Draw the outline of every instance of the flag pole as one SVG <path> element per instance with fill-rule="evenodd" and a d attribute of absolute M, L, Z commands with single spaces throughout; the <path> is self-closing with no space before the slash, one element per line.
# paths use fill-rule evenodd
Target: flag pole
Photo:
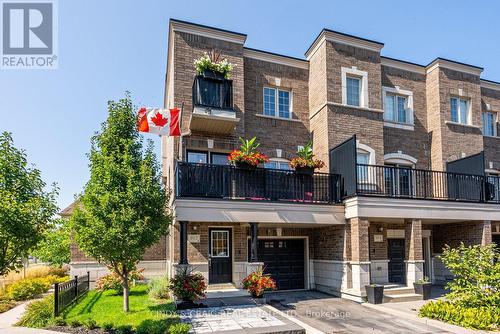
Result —
<path fill-rule="evenodd" d="M 184 100 L 181 104 L 181 110 L 179 116 L 179 126 L 181 134 L 179 137 L 179 151 L 177 155 L 177 159 L 182 161 L 183 157 L 183 144 L 182 125 L 182 120 L 184 104 Z"/>

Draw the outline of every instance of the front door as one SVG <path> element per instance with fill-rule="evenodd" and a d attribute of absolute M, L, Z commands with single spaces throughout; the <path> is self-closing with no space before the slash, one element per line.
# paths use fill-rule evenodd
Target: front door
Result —
<path fill-rule="evenodd" d="M 405 239 L 388 239 L 388 254 L 389 262 L 388 266 L 389 272 L 389 282 L 392 283 L 405 284 Z"/>
<path fill-rule="evenodd" d="M 217 228 L 211 228 L 209 231 L 209 283 L 213 284 L 216 283 L 228 283 L 232 281 L 232 260 L 231 229 Z"/>

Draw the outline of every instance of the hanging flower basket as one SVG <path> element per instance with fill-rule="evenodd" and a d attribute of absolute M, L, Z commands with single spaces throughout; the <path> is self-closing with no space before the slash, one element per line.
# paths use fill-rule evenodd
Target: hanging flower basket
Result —
<path fill-rule="evenodd" d="M 229 79 L 232 71 L 235 65 L 228 62 L 226 58 L 221 59 L 221 53 L 215 50 L 211 50 L 213 51 L 203 53 L 205 54 L 199 58 L 194 60 L 194 65 L 196 70 L 198 74 L 207 77 L 221 79 Z"/>

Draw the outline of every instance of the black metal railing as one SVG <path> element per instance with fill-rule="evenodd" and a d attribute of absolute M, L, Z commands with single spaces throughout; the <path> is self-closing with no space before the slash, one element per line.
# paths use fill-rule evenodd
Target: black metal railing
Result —
<path fill-rule="evenodd" d="M 63 283 L 54 283 L 54 316 L 58 316 L 63 310 L 87 292 L 89 291 L 90 287 L 90 275 L 88 271 L 87 274 L 83 276 L 77 276 L 73 279 Z"/>
<path fill-rule="evenodd" d="M 210 108 L 227 109 L 233 109 L 233 104 L 232 81 L 230 80 L 206 77 L 202 75 L 199 75 L 195 77 L 193 84 L 192 91 L 193 106 L 198 106 Z"/>
<path fill-rule="evenodd" d="M 356 195 L 372 195 L 385 197 L 400 198 L 433 199 L 472 202 L 492 202 L 500 203 L 499 196 L 499 177 L 486 177 L 478 175 L 465 174 L 397 167 L 357 164 L 357 173 Z"/>
<path fill-rule="evenodd" d="M 236 168 L 232 166 L 178 162 L 176 168 L 177 197 L 196 197 L 230 199 L 242 199 L 258 201 L 277 201 L 303 203 L 334 203 L 340 200 L 337 189 L 338 175 L 325 173 L 315 173 L 311 175 L 299 174 L 294 171 L 258 168 L 250 170 Z"/>

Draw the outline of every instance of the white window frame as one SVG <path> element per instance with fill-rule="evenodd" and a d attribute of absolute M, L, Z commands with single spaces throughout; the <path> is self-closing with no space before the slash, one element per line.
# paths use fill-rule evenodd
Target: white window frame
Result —
<path fill-rule="evenodd" d="M 384 124 L 389 126 L 394 125 L 401 125 L 401 127 L 406 129 L 413 130 L 414 126 L 414 110 L 413 93 L 412 91 L 400 89 L 398 86 L 394 87 L 387 87 L 383 86 L 382 89 L 382 96 L 384 115 Z M 400 122 L 392 120 L 386 119 L 386 100 L 387 94 L 392 95 L 406 97 L 406 108 L 405 108 L 407 115 L 407 122 Z M 409 128 L 405 127 L 409 126 Z"/>
<path fill-rule="evenodd" d="M 357 163 L 357 157 L 359 153 L 368 154 L 369 156 L 369 161 L 368 165 L 370 166 L 372 165 L 376 165 L 376 161 L 375 150 L 369 146 L 361 143 L 357 140 L 356 149 L 356 165 Z M 367 177 L 363 179 L 359 179 L 359 174 L 358 176 L 357 184 L 373 184 L 373 179 L 372 174 L 370 171 L 370 167 L 367 167 Z M 357 173 L 360 174 L 359 173 L 359 169 Z"/>
<path fill-rule="evenodd" d="M 391 153 L 384 155 L 384 165 L 391 165 L 395 167 L 414 169 L 416 168 L 417 159 L 409 155 L 403 154 L 400 150 L 398 153 Z M 397 190 L 397 195 L 401 196 L 401 188 L 399 174 L 399 170 L 395 170 L 397 171 L 394 179 L 392 179 L 392 183 L 393 189 Z M 416 184 L 415 173 L 410 174 L 409 182 L 411 182 L 411 193 L 402 195 L 416 197 Z"/>
<path fill-rule="evenodd" d="M 471 118 L 472 120 L 471 109 L 471 100 L 469 99 L 458 96 L 451 96 L 450 99 L 450 121 L 453 123 L 464 125 L 472 125 Z M 451 105 L 451 101 L 452 99 L 456 99 L 458 103 L 457 104 L 457 120 L 456 122 L 451 119 L 452 111 Z M 465 123 L 462 119 L 461 121 L 461 105 L 460 101 L 465 101 L 467 104 L 467 111 L 466 115 L 467 119 Z"/>
<path fill-rule="evenodd" d="M 357 69 L 354 65 L 352 68 L 343 67 L 341 68 L 342 88 L 342 104 L 349 107 L 369 108 L 368 89 L 368 73 L 365 71 L 361 71 Z M 347 104 L 347 77 L 352 77 L 360 79 L 360 92 L 359 96 L 360 104 L 359 106 L 352 106 Z"/>
<path fill-rule="evenodd" d="M 498 117 L 498 113 L 493 112 L 489 111 L 485 111 L 487 112 L 482 112 L 482 131 L 484 136 L 495 137 L 498 135 L 497 130 Z M 484 120 L 485 120 L 484 116 L 485 114 L 489 114 L 493 115 L 493 134 L 485 134 L 485 125 Z"/>
<path fill-rule="evenodd" d="M 269 117 L 281 119 L 293 119 L 293 91 L 291 90 L 283 89 L 276 87 L 268 86 L 264 86 L 262 90 L 262 105 L 263 109 L 262 110 L 262 114 L 267 117 Z M 270 89 L 274 90 L 275 94 L 274 93 L 275 99 L 275 114 L 274 116 L 265 114 L 265 89 Z M 279 91 L 285 92 L 289 93 L 289 117 L 280 117 L 279 114 Z"/>
<path fill-rule="evenodd" d="M 210 239 L 211 243 L 210 256 L 213 258 L 226 258 L 230 257 L 230 251 L 231 253 L 230 246 L 230 231 L 226 230 L 211 230 L 210 232 L 211 234 Z M 221 232 L 227 235 L 227 255 L 213 255 L 213 249 L 214 251 L 213 244 L 214 240 L 213 235 L 214 232 L 221 233 Z"/>
<path fill-rule="evenodd" d="M 287 171 L 291 171 L 292 169 L 290 165 L 290 161 L 286 159 L 282 158 L 271 158 L 270 157 L 269 162 L 273 162 L 278 164 L 289 164 L 287 165 L 291 168 L 290 169 L 286 169 L 276 168 L 279 170 Z M 266 168 L 265 165 L 264 163 L 264 168 Z"/>

